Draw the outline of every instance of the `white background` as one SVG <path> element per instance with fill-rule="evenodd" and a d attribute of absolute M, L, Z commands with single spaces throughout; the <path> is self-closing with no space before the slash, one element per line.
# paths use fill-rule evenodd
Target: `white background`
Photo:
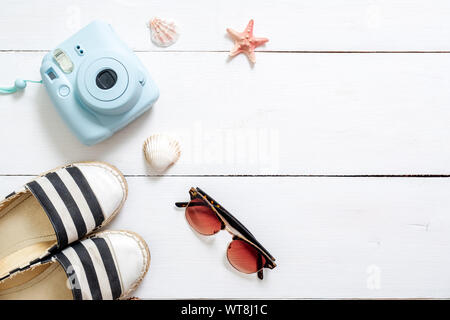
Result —
<path fill-rule="evenodd" d="M 137 52 L 160 88 L 161 97 L 152 110 L 109 140 L 94 147 L 85 147 L 75 139 L 52 106 L 43 86 L 30 84 L 24 93 L 0 97 L 0 193 L 6 195 L 38 174 L 60 165 L 82 160 L 100 160 L 110 162 L 123 171 L 129 183 L 129 198 L 123 210 L 109 228 L 132 230 L 141 234 L 148 242 L 152 255 L 151 269 L 135 295 L 144 298 L 378 298 L 450 298 L 450 211 L 449 182 L 450 54 L 450 2 L 443 0 L 289 0 L 269 1 L 207 0 L 173 1 L 165 0 L 67 1 L 45 0 L 34 1 L 0 0 L 0 84 L 11 85 L 16 77 L 38 80 L 41 58 L 50 50 L 93 19 L 101 19 L 110 23 L 122 39 Z M 183 211 L 174 208 L 174 202 L 187 200 L 190 186 L 200 186 L 239 218 L 277 259 L 278 268 L 266 272 L 264 281 L 234 271 L 226 261 L 225 252 L 230 237 L 226 232 L 207 238 L 198 236 L 187 226 Z M 178 137 L 184 150 L 180 161 L 163 176 L 155 177 L 147 167 L 141 150 L 145 137 L 164 131 Z M 255 35 L 271 39 L 266 46 L 258 48 L 256 65 L 252 68 L 244 54 L 228 60 L 227 52 L 234 45 L 225 32 L 227 26 L 242 32 L 251 17 L 255 20 Z M 173 18 L 179 23 L 182 34 L 175 46 L 164 49 L 153 46 L 146 23 L 154 16 Z"/>

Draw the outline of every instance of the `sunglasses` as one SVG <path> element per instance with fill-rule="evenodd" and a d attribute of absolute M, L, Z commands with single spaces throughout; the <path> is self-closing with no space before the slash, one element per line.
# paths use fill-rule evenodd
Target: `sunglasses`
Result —
<path fill-rule="evenodd" d="M 276 267 L 275 259 L 256 239 L 245 226 L 241 223 L 215 200 L 199 188 L 190 188 L 189 193 L 191 198 L 190 202 L 178 202 L 174 205 L 181 208 L 185 208 L 185 216 L 190 226 L 197 232 L 206 236 L 211 236 L 225 229 L 233 236 L 232 241 L 228 246 L 227 251 L 227 258 L 231 265 L 240 272 L 248 274 L 257 273 L 259 279 L 263 279 L 263 269 L 266 268 L 272 269 Z"/>

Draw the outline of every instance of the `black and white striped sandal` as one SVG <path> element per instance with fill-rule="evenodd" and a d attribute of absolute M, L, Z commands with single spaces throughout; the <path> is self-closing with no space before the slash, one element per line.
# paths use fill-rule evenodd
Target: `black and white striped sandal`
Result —
<path fill-rule="evenodd" d="M 127 195 L 127 183 L 120 171 L 111 165 L 100 162 L 85 162 L 73 164 L 55 169 L 42 175 L 6 197 L 0 204 L 0 281 L 55 252 L 80 239 L 108 223 L 119 211 L 125 202 Z"/>
<path fill-rule="evenodd" d="M 147 245 L 141 237 L 134 233 L 127 231 L 105 231 L 94 234 L 87 239 L 76 242 L 60 252 L 27 268 L 0 282 L 0 300 L 21 300 L 25 299 L 50 300 L 102 300 L 125 299 L 134 291 L 141 282 L 148 270 L 150 262 L 150 253 Z"/>

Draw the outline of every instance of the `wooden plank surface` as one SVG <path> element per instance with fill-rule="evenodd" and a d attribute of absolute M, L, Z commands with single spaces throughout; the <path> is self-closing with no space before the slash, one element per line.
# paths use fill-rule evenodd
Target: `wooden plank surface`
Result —
<path fill-rule="evenodd" d="M 38 80 L 41 59 L 46 52 L 93 19 L 101 19 L 111 23 L 121 38 L 133 48 L 149 70 L 161 90 L 161 97 L 152 110 L 109 140 L 94 147 L 84 147 L 73 137 L 52 106 L 43 86 L 30 84 L 24 93 L 0 97 L 0 194 L 7 194 L 39 173 L 62 164 L 82 160 L 101 160 L 113 163 L 127 175 L 131 193 L 123 211 L 108 228 L 129 229 L 139 233 L 148 241 L 152 254 L 150 273 L 136 294 L 145 298 L 450 298 L 449 215 L 450 152 L 448 146 L 450 107 L 450 59 L 450 5 L 449 1 L 401 0 L 392 1 L 372 0 L 273 1 L 197 0 L 187 2 L 167 0 L 32 1 L 2 0 L 0 17 L 0 86 L 8 86 L 17 77 Z M 246 224 L 277 258 L 280 267 L 267 273 L 264 281 L 238 274 L 227 264 L 224 254 L 230 236 L 224 232 L 208 240 L 195 235 L 188 227 L 181 211 L 174 208 L 173 203 L 187 198 L 190 186 L 203 187 Z M 179 138 L 183 148 L 181 160 L 162 177 L 151 177 L 141 151 L 143 140 L 155 132 L 168 132 Z M 227 27 L 242 30 L 250 18 L 255 18 L 255 35 L 270 38 L 270 42 L 257 53 L 257 65 L 252 68 L 244 56 L 226 59 L 232 43 L 225 33 Z M 145 23 L 154 15 L 174 18 L 181 26 L 182 34 L 178 43 L 167 49 L 156 48 L 151 42 Z M 436 174 L 442 178 L 405 177 Z"/>
<path fill-rule="evenodd" d="M 289 174 L 449 174 L 450 150 L 448 146 L 450 107 L 449 74 L 441 71 L 450 68 L 450 59 L 444 54 L 258 54 L 258 67 L 250 69 L 244 55 L 229 63 L 224 53 L 138 53 L 162 91 L 160 98 L 151 111 L 106 142 L 93 147 L 86 147 L 79 143 L 63 122 L 52 105 L 43 86 L 31 84 L 22 94 L 1 97 L 0 118 L 5 125 L 0 127 L 1 137 L 15 137 L 2 140 L 2 149 L 9 157 L 0 157 L 0 174 L 37 173 L 63 163 L 86 159 L 101 159 L 118 164 L 126 174 L 149 174 L 142 153 L 142 145 L 145 138 L 156 132 L 168 132 L 178 136 L 182 143 L 183 153 L 179 163 L 167 173 L 172 174 Z M 38 70 L 43 53 L 16 53 L 0 53 L 0 83 L 11 82 L 15 75 L 38 80 Z"/>
<path fill-rule="evenodd" d="M 50 50 L 69 35 L 94 19 L 102 19 L 113 24 L 118 33 L 136 50 L 160 50 L 151 44 L 149 34 L 144 24 L 153 16 L 172 17 L 181 25 L 182 35 L 178 43 L 169 49 L 196 51 L 227 50 L 231 49 L 231 42 L 226 35 L 225 29 L 229 26 L 238 30 L 244 28 L 251 17 L 255 19 L 255 34 L 270 38 L 270 42 L 262 50 L 280 51 L 313 50 L 337 51 L 380 50 L 450 50 L 450 22 L 448 18 L 450 11 L 450 2 L 443 0 L 426 1 L 422 0 L 322 0 L 318 1 L 280 0 L 275 3 L 269 0 L 219 0 L 215 1 L 203 0 L 182 1 L 170 0 L 126 0 L 68 1 L 48 0 L 44 2 L 8 0 L 2 0 L 2 9 L 0 13 L 0 30 L 6 30 L 0 34 L 0 50 Z"/>
<path fill-rule="evenodd" d="M 136 295 L 148 298 L 241 298 L 258 297 L 296 298 L 411 297 L 449 297 L 450 263 L 450 244 L 449 179 L 375 178 L 228 178 L 170 177 L 162 178 L 129 178 L 129 197 L 122 211 L 108 228 L 133 230 L 143 236 L 149 244 L 152 257 L 150 271 Z M 185 220 L 183 211 L 174 207 L 174 202 L 187 200 L 190 186 L 199 186 L 212 195 L 245 224 L 265 247 L 275 256 L 279 265 L 276 269 L 265 272 L 265 280 L 259 281 L 255 275 L 247 276 L 235 272 L 226 260 L 225 251 L 231 237 L 224 231 L 213 237 L 201 237 L 192 232 Z M 31 177 L 0 177 L 0 194 L 6 194 L 28 181 Z"/>

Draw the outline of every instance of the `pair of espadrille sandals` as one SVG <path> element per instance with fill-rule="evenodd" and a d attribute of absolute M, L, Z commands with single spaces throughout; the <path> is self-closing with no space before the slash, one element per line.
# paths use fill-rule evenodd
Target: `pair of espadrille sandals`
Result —
<path fill-rule="evenodd" d="M 0 300 L 11 299 L 73 299 L 77 300 L 126 299 L 140 283 L 148 270 L 150 262 L 150 254 L 146 243 L 139 235 L 128 231 L 111 231 L 95 232 L 112 220 L 122 207 L 127 197 L 127 182 L 118 169 L 108 164 L 100 162 L 86 162 L 73 164 L 55 169 L 42 175 L 6 197 L 0 204 Z"/>

